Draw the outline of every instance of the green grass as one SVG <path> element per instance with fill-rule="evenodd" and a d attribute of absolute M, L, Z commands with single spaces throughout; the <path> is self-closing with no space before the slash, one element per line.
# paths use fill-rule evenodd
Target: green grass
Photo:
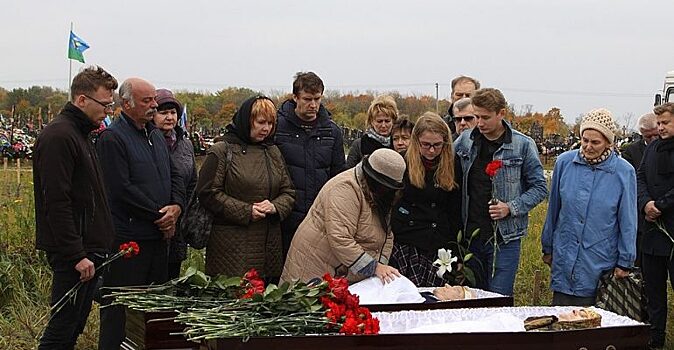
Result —
<path fill-rule="evenodd" d="M 34 207 L 32 191 L 32 174 L 28 167 L 17 173 L 11 166 L 7 171 L 0 168 L 0 349 L 34 349 L 48 317 L 51 273 L 43 254 L 34 250 Z M 549 268 L 541 261 L 540 236 L 548 204 L 544 203 L 534 209 L 530 214 L 529 236 L 523 240 L 520 264 L 515 286 L 515 305 L 549 305 L 551 298 L 549 287 Z M 84 333 L 79 339 L 76 349 L 96 349 L 99 323 L 97 305 L 94 305 Z M 190 249 L 188 261 L 182 265 L 184 269 L 191 265 L 196 266 L 203 271 L 204 267 L 204 259 L 202 251 Z M 668 344 L 674 344 L 674 304 L 670 302 L 668 325 Z M 670 289 L 670 301 L 674 299 Z"/>

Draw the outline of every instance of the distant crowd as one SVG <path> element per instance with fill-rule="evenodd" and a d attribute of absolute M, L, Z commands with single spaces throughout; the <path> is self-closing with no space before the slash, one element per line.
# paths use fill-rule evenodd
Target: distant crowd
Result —
<path fill-rule="evenodd" d="M 551 266 L 553 305 L 594 305 L 599 281 L 603 274 L 625 279 L 639 266 L 646 280 L 652 347 L 663 347 L 667 307 L 666 282 L 674 276 L 673 247 L 674 205 L 674 102 L 659 106 L 638 121 L 643 138 L 625 147 L 621 155 L 616 144 L 616 124 L 611 112 L 601 107 L 587 112 L 580 126 L 580 148 L 558 154 L 550 183 L 545 177 L 537 143 L 505 121 L 508 103 L 497 88 L 483 87 L 473 77 L 459 76 L 452 81 L 451 105 L 444 118 L 429 110 L 413 122 L 400 116 L 394 97 L 378 95 L 368 107 L 365 131 L 353 140 L 345 154 L 345 135 L 322 103 L 325 85 L 315 72 L 297 72 L 292 85 L 292 97 L 276 106 L 268 96 L 253 96 L 241 104 L 223 134 L 214 139 L 199 170 L 195 161 L 195 148 L 186 131 L 177 124 L 183 108 L 172 92 L 141 78 L 128 78 L 120 84 L 103 67 L 86 67 L 72 80 L 71 99 L 37 137 L 33 157 L 37 248 L 46 252 L 53 274 L 52 303 L 59 301 L 77 282 L 84 282 L 75 301 L 53 314 L 40 341 L 40 348 L 73 348 L 84 327 L 98 288 L 162 283 L 179 275 L 189 246 L 204 241 L 207 275 L 241 276 L 254 267 L 267 282 L 309 282 L 326 274 L 346 277 L 351 283 L 375 276 L 385 284 L 403 275 L 418 286 L 466 285 L 511 296 L 519 264 L 522 240 L 528 233 L 529 212 L 548 197 L 549 206 L 541 240 L 542 261 Z M 105 291 L 101 300 L 99 349 L 119 349 L 125 337 L 125 315 L 122 306 L 111 306 Z M 115 260 L 104 272 L 98 268 L 121 243 L 137 241 L 141 253 L 132 259 Z M 113 110 L 115 89 L 121 100 L 121 116 L 99 131 L 100 124 Z"/>

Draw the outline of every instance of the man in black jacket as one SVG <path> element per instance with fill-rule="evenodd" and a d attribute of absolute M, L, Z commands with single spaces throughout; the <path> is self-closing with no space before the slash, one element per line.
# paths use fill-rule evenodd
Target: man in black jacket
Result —
<path fill-rule="evenodd" d="M 185 196 L 182 176 L 171 163 L 166 142 L 162 133 L 151 123 L 157 108 L 155 86 L 139 78 L 129 78 L 120 85 L 119 94 L 122 101 L 122 114 L 109 127 L 102 132 L 96 145 L 101 161 L 116 233 L 115 244 L 133 240 L 139 244 L 140 254 L 132 259 L 121 259 L 113 262 L 104 276 L 104 286 L 131 286 L 165 282 L 168 278 L 168 241 L 174 234 L 176 221 L 180 215 Z M 125 316 L 123 306 L 112 306 L 101 309 L 99 349 L 118 349 L 124 338 Z"/>
<path fill-rule="evenodd" d="M 635 171 L 638 170 L 642 160 L 643 155 L 648 144 L 658 138 L 658 132 L 656 120 L 656 115 L 652 113 L 648 113 L 641 116 L 638 121 L 639 130 L 642 138 L 627 145 L 621 153 L 623 158 L 629 162 L 634 167 Z M 637 258 L 635 261 L 635 266 L 641 266 L 641 242 L 643 235 L 645 225 L 644 220 L 644 214 L 641 210 L 639 213 L 639 220 L 637 236 Z"/>
<path fill-rule="evenodd" d="M 480 82 L 472 77 L 462 75 L 455 78 L 451 81 L 451 94 L 450 98 L 452 103 L 448 109 L 447 115 L 442 118 L 448 125 L 453 134 L 457 133 L 456 126 L 454 122 L 454 103 L 463 98 L 472 97 L 473 93 L 480 88 Z"/>
<path fill-rule="evenodd" d="M 35 145 L 33 164 L 36 230 L 36 248 L 45 251 L 53 274 L 51 297 L 52 306 L 80 281 L 84 282 L 78 292 L 74 302 L 66 302 L 62 309 L 51 316 L 40 342 L 39 349 L 74 349 L 78 337 L 83 331 L 89 314 L 96 285 L 95 281 L 96 269 L 104 260 L 107 253 L 111 250 L 114 233 L 113 225 L 97 157 L 90 136 L 91 131 L 97 129 L 107 113 L 113 113 L 113 92 L 117 87 L 117 81 L 101 67 L 87 67 L 74 77 L 71 87 L 71 102 L 67 103 L 59 114 L 40 134 Z"/>
<path fill-rule="evenodd" d="M 296 200 L 290 216 L 282 222 L 283 258 L 286 256 L 296 229 L 303 220 L 321 188 L 326 182 L 344 169 L 345 160 L 342 130 L 332 121 L 329 111 L 321 104 L 324 88 L 322 80 L 313 72 L 298 72 L 293 83 L 293 97 L 282 104 L 278 111 L 278 123 L 275 135 L 275 143 L 279 148 L 285 160 L 292 181 L 296 191 Z"/>
<path fill-rule="evenodd" d="M 654 348 L 664 348 L 667 317 L 667 279 L 669 275 L 670 283 L 674 288 L 674 262 L 672 258 L 674 233 L 674 103 L 669 102 L 654 108 L 660 139 L 652 141 L 646 149 L 637 175 L 638 209 L 644 213 L 646 222 L 642 242 L 642 267 L 646 293 L 648 300 L 647 308 L 651 325 L 649 347 Z"/>

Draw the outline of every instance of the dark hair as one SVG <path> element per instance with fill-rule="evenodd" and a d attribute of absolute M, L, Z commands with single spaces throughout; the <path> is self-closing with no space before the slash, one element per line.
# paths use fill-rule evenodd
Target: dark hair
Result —
<path fill-rule="evenodd" d="M 405 130 L 409 132 L 411 136 L 411 134 L 414 127 L 415 123 L 405 117 L 401 117 L 395 121 L 392 127 L 391 134 L 395 133 L 397 131 L 402 130 L 400 131 Z"/>
<path fill-rule="evenodd" d="M 475 92 L 471 98 L 473 106 L 486 109 L 491 112 L 498 112 L 503 109 L 507 108 L 507 103 L 505 98 L 503 94 L 498 89 L 490 88 L 483 88 Z"/>
<path fill-rule="evenodd" d="M 324 93 L 324 85 L 322 80 L 315 73 L 311 72 L 297 72 L 294 78 L 293 87 L 292 91 L 293 95 L 298 96 L 300 93 L 302 91 L 313 94 L 318 93 Z"/>
<path fill-rule="evenodd" d="M 110 90 L 114 90 L 118 88 L 118 83 L 116 79 L 101 67 L 93 65 L 85 68 L 74 77 L 71 86 L 71 98 L 74 102 L 76 96 L 84 94 L 94 94 L 99 87 L 103 87 Z"/>
<path fill-rule="evenodd" d="M 454 78 L 451 82 L 451 88 L 453 92 L 455 88 L 455 87 L 458 83 L 466 81 L 474 84 L 476 90 L 481 88 L 480 87 L 480 82 L 472 77 L 461 75 L 461 76 Z"/>

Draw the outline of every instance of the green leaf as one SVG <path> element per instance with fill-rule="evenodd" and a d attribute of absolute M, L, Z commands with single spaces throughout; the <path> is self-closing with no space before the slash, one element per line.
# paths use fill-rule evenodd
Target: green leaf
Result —
<path fill-rule="evenodd" d="M 314 297 L 318 295 L 320 292 L 321 291 L 317 288 L 313 288 L 305 295 L 309 297 Z"/>
<path fill-rule="evenodd" d="M 207 288 L 210 282 L 210 277 L 200 271 L 196 271 L 194 274 L 189 277 L 187 281 L 190 285 L 195 286 L 201 288 Z"/>
<path fill-rule="evenodd" d="M 237 286 L 241 285 L 241 280 L 243 280 L 239 277 L 229 277 L 229 278 L 223 275 L 219 275 L 213 282 L 212 284 L 216 286 L 218 288 L 222 290 L 224 290 L 230 287 Z"/>
<path fill-rule="evenodd" d="M 465 277 L 468 281 L 470 284 L 470 286 L 474 286 L 476 285 L 475 281 L 476 283 L 474 272 L 469 268 L 465 266 L 463 272 Z"/>

